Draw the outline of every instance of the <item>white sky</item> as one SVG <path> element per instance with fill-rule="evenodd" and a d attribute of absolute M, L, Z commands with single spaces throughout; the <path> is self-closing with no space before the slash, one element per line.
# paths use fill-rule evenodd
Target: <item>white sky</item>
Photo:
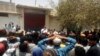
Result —
<path fill-rule="evenodd" d="M 35 0 L 12 0 L 12 2 L 15 2 L 13 3 L 19 4 L 31 6 L 35 6 Z M 37 1 L 36 5 L 39 6 L 39 5 L 44 7 L 48 7 L 49 9 L 50 5 L 49 0 L 36 0 Z M 58 1 L 59 0 L 53 0 L 56 5 L 57 5 Z M 5 1 L 9 2 L 11 0 L 0 0 L 1 1 Z"/>

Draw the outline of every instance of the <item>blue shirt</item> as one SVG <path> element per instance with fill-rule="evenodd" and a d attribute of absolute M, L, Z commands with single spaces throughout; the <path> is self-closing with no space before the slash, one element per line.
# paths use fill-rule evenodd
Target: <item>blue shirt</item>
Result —
<path fill-rule="evenodd" d="M 70 43 L 65 46 L 67 47 L 62 48 L 58 46 L 59 47 L 55 46 L 54 49 L 56 49 L 57 53 L 57 56 L 66 56 L 71 49 L 75 47 L 74 46 L 76 42 L 76 40 L 72 38 L 66 38 L 66 42 L 68 42 Z M 50 38 L 45 38 L 47 39 L 44 39 L 40 41 L 39 40 L 38 46 L 43 50 L 45 50 L 47 45 L 48 44 L 46 44 L 49 39 Z"/>
<path fill-rule="evenodd" d="M 36 47 L 33 49 L 32 56 L 43 56 L 43 51 L 40 47 Z"/>

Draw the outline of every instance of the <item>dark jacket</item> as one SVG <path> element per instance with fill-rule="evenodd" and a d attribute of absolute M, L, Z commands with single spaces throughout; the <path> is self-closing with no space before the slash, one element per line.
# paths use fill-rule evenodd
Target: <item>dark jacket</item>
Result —
<path fill-rule="evenodd" d="M 97 47 L 97 45 L 93 46 L 88 50 L 88 52 L 86 54 L 86 56 L 100 56 L 100 47 Z"/>

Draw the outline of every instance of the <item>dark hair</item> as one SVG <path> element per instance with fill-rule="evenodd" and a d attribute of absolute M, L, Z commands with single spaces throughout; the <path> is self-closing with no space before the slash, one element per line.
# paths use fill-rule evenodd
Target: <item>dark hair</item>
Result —
<path fill-rule="evenodd" d="M 11 36 L 16 36 L 16 33 L 12 32 L 9 32 L 8 37 Z"/>
<path fill-rule="evenodd" d="M 85 51 L 83 47 L 77 46 L 75 48 L 75 56 L 85 56 Z"/>
<path fill-rule="evenodd" d="M 81 44 L 84 46 L 87 46 L 88 42 L 89 41 L 85 38 L 82 38 Z"/>
<path fill-rule="evenodd" d="M 45 49 L 43 53 L 45 53 L 43 54 L 50 53 L 46 55 L 58 56 L 57 55 L 57 54 L 55 50 L 56 49 L 46 49 L 46 51 Z"/>
<path fill-rule="evenodd" d="M 25 43 L 21 43 L 19 46 L 19 51 L 22 52 L 28 52 L 28 45 Z"/>
<path fill-rule="evenodd" d="M 99 38 L 97 37 L 92 37 L 88 39 L 91 41 L 96 41 L 98 43 L 99 42 Z"/>
<path fill-rule="evenodd" d="M 5 29 L 1 29 L 0 32 L 0 36 L 2 37 L 3 36 L 7 36 L 7 33 Z"/>
<path fill-rule="evenodd" d="M 27 41 L 30 43 L 34 42 L 33 41 L 31 37 L 30 37 L 26 39 L 28 40 Z"/>
<path fill-rule="evenodd" d="M 50 41 L 47 41 L 48 46 L 49 45 L 53 45 L 53 41 L 52 40 L 48 40 Z"/>

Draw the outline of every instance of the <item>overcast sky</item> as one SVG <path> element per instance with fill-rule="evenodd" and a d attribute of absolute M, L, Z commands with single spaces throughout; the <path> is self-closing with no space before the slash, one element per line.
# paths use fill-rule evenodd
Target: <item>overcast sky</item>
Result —
<path fill-rule="evenodd" d="M 19 4 L 31 6 L 35 6 L 35 0 L 13 0 L 11 1 L 17 4 Z M 50 5 L 49 0 L 36 0 L 37 2 L 36 3 L 38 7 L 39 5 L 45 7 L 50 7 Z M 53 0 L 56 5 L 57 5 L 58 1 L 59 0 Z M 1 1 L 5 1 L 9 2 L 11 0 L 0 0 Z"/>

